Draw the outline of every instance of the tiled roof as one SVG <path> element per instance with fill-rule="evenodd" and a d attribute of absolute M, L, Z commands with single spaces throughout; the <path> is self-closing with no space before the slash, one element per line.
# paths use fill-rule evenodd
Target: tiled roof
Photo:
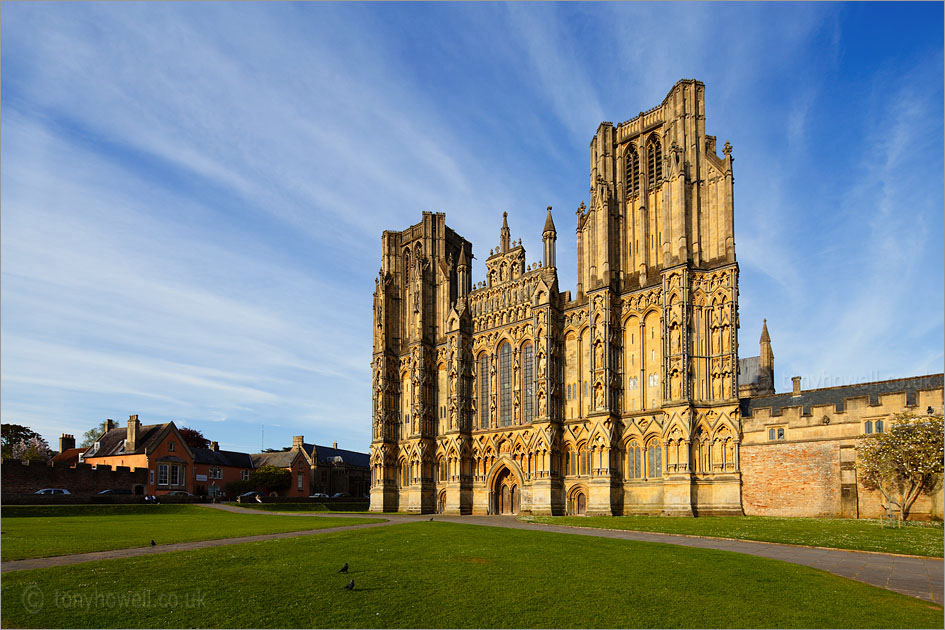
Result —
<path fill-rule="evenodd" d="M 81 448 L 74 448 L 68 449 L 60 453 L 53 457 L 52 461 L 56 463 L 65 463 L 74 464 L 78 462 L 79 455 L 87 449 L 79 447 Z"/>
<path fill-rule="evenodd" d="M 740 358 L 738 362 L 738 375 L 737 382 L 738 386 L 756 383 L 760 380 L 761 373 L 760 362 L 761 356 Z"/>
<path fill-rule="evenodd" d="M 268 465 L 284 468 L 291 467 L 295 459 L 298 455 L 298 451 L 294 449 L 286 451 L 280 451 L 268 453 L 251 454 L 253 468 L 257 468 Z"/>
<path fill-rule="evenodd" d="M 844 410 L 846 398 L 867 397 L 870 404 L 879 404 L 878 395 L 902 392 L 906 392 L 906 405 L 916 404 L 918 390 L 926 390 L 943 387 L 943 374 L 934 374 L 907 378 L 802 391 L 798 397 L 788 393 L 748 398 L 740 400 L 742 416 L 750 417 L 755 409 L 771 408 L 771 415 L 778 415 L 784 407 L 803 406 L 802 414 L 811 414 L 811 406 L 833 404 L 838 412 Z"/>
<path fill-rule="evenodd" d="M 252 458 L 249 454 L 245 453 L 229 451 L 215 451 L 211 449 L 203 448 L 192 448 L 194 455 L 194 462 L 197 464 L 207 464 L 217 466 L 227 466 L 245 468 L 253 468 L 253 463 Z"/>
<path fill-rule="evenodd" d="M 95 449 L 94 445 L 85 451 L 84 457 L 103 457 L 124 454 L 139 454 L 144 453 L 151 443 L 156 440 L 170 423 L 150 425 L 143 425 L 139 427 L 136 442 L 136 447 L 134 451 L 126 452 L 123 447 L 127 434 L 127 427 L 114 428 L 98 438 L 99 448 Z"/>
<path fill-rule="evenodd" d="M 341 457 L 343 462 L 353 466 L 366 467 L 370 467 L 370 455 L 366 453 L 334 448 L 326 446 L 307 444 L 303 444 L 303 447 L 311 459 L 313 447 L 317 453 L 318 463 L 334 463 L 334 457 Z"/>

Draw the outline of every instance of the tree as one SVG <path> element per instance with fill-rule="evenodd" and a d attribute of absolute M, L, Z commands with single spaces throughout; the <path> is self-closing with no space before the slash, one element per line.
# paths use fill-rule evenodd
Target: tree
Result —
<path fill-rule="evenodd" d="M 28 427 L 16 424 L 0 424 L 0 444 L 2 444 L 2 458 L 8 458 L 13 456 L 13 447 L 20 442 L 27 441 L 34 437 L 40 437 L 39 434 Z"/>
<path fill-rule="evenodd" d="M 249 481 L 254 489 L 266 491 L 266 493 L 279 491 L 288 488 L 291 484 L 291 474 L 289 470 L 271 465 L 265 465 L 253 471 L 250 475 Z"/>
<path fill-rule="evenodd" d="M 857 446 L 857 469 L 867 488 L 881 490 L 887 505 L 897 508 L 899 523 L 907 519 L 914 502 L 922 492 L 930 493 L 937 487 L 943 472 L 943 431 L 945 427 L 942 416 L 919 417 L 909 413 L 895 415 L 888 431 L 865 436 Z"/>
<path fill-rule="evenodd" d="M 83 448 L 87 448 L 93 446 L 100 436 L 105 432 L 107 421 L 102 421 L 102 422 L 84 433 L 82 437 L 82 442 L 78 445 Z"/>
<path fill-rule="evenodd" d="M 49 461 L 54 455 L 43 437 L 36 435 L 26 440 L 22 440 L 13 445 L 12 450 L 12 457 L 15 459 L 37 461 Z"/>
<path fill-rule="evenodd" d="M 209 448 L 210 442 L 199 430 L 185 427 L 181 427 L 179 431 L 186 444 L 192 448 Z"/>

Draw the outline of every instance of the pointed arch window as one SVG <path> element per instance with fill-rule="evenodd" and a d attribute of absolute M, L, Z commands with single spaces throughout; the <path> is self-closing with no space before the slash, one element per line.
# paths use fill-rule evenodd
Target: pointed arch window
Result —
<path fill-rule="evenodd" d="M 511 347 L 508 342 L 504 342 L 500 347 L 499 352 L 499 381 L 500 415 L 500 426 L 510 426 L 512 423 L 512 418 L 511 351 Z"/>
<path fill-rule="evenodd" d="M 647 451 L 647 475 L 649 479 L 654 479 L 660 477 L 662 474 L 661 455 L 661 447 L 655 440 L 650 442 Z"/>
<path fill-rule="evenodd" d="M 628 195 L 635 195 L 639 193 L 640 181 L 640 161 L 639 154 L 635 147 L 631 145 L 628 149 L 626 155 L 626 178 Z"/>
<path fill-rule="evenodd" d="M 483 353 L 480 357 L 479 362 L 479 397 L 478 401 L 479 411 L 479 422 L 480 428 L 484 429 L 488 428 L 489 420 L 489 359 L 487 354 Z"/>
<path fill-rule="evenodd" d="M 660 140 L 654 135 L 650 137 L 647 146 L 647 179 L 649 188 L 653 189 L 661 185 L 662 179 L 662 154 Z"/>
<path fill-rule="evenodd" d="M 523 403 L 524 412 L 523 417 L 523 423 L 527 424 L 533 420 L 534 414 L 534 392 L 535 388 L 534 377 L 534 349 L 532 343 L 526 343 L 522 349 L 522 384 L 524 402 Z"/>

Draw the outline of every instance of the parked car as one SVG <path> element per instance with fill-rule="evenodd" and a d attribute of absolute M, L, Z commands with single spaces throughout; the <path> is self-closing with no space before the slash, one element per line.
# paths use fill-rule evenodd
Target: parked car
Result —
<path fill-rule="evenodd" d="M 334 499 L 342 498 L 346 498 L 350 496 L 349 493 L 345 492 L 337 492 L 332 495 L 331 498 Z"/>
<path fill-rule="evenodd" d="M 42 495 L 53 495 L 55 494 L 68 495 L 72 493 L 69 490 L 61 488 L 45 488 L 37 491 L 33 494 Z"/>
<path fill-rule="evenodd" d="M 328 499 L 329 495 L 325 493 L 315 493 L 311 495 L 307 498 L 314 499 Z"/>
<path fill-rule="evenodd" d="M 96 494 L 101 495 L 129 495 L 133 494 L 131 490 L 127 489 L 107 489 L 101 491 Z"/>
<path fill-rule="evenodd" d="M 174 491 L 167 493 L 170 496 L 197 496 L 193 494 L 186 491 L 181 491 L 177 490 L 179 491 Z"/>
<path fill-rule="evenodd" d="M 262 497 L 266 495 L 262 492 L 258 491 L 249 491 L 238 496 L 243 500 L 252 499 L 255 497 Z"/>

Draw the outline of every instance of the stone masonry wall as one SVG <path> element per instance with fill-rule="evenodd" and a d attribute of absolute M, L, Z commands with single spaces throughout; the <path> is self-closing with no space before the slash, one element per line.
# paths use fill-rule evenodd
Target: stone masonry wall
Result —
<path fill-rule="evenodd" d="M 818 441 L 814 442 L 772 443 L 741 446 L 742 494 L 743 509 L 746 515 L 804 517 L 841 516 L 841 481 L 839 443 L 835 441 Z"/>
<path fill-rule="evenodd" d="M 94 468 L 87 464 L 78 464 L 72 469 L 66 464 L 49 465 L 43 462 L 22 462 L 18 460 L 4 460 L 0 469 L 0 482 L 3 494 L 20 494 L 31 493 L 43 488 L 64 488 L 75 494 L 93 494 L 106 489 L 126 489 L 133 490 L 135 485 L 148 486 L 148 470 L 144 468 L 113 467 L 101 465 Z"/>

